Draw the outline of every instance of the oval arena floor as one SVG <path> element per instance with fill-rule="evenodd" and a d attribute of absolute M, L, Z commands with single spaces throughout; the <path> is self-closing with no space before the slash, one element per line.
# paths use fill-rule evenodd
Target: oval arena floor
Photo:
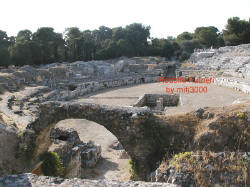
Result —
<path fill-rule="evenodd" d="M 166 87 L 173 90 L 173 93 L 177 93 L 180 94 L 181 101 L 181 105 L 174 107 L 168 107 L 166 113 L 167 114 L 172 114 L 177 113 L 188 112 L 200 108 L 208 106 L 208 107 L 225 106 L 230 105 L 239 101 L 243 101 L 249 99 L 250 97 L 249 95 L 239 91 L 230 88 L 222 87 L 213 84 L 191 83 L 167 83 L 169 84 L 161 83 L 147 83 L 149 84 L 144 84 L 128 87 L 116 88 L 103 91 L 86 96 L 77 100 L 78 101 L 100 104 L 118 106 L 132 106 L 136 102 L 139 97 L 145 93 L 152 94 L 167 94 Z M 177 88 L 194 87 L 199 86 L 207 86 L 207 93 L 183 93 Z M 171 90 L 168 94 L 172 94 Z"/>

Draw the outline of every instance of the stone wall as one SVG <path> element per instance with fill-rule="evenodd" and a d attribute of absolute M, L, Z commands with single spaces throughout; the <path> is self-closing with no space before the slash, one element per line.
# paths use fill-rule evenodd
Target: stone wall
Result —
<path fill-rule="evenodd" d="M 218 86 L 223 86 L 231 88 L 236 90 L 241 91 L 245 93 L 250 94 L 250 80 L 235 78 L 222 77 L 219 77 L 215 78 L 215 84 L 220 85 Z"/>
<path fill-rule="evenodd" d="M 15 127 L 11 126 L 4 126 L 6 125 L 0 123 L 0 176 L 5 176 L 8 174 L 14 174 L 23 171 L 24 168 L 22 164 L 22 161 L 18 155 L 16 151 L 18 149 L 18 145 L 19 139 L 17 134 L 17 130 Z"/>
<path fill-rule="evenodd" d="M 151 107 L 156 107 L 157 103 L 157 99 L 158 101 L 161 97 L 163 100 L 163 107 L 170 106 L 177 106 L 177 105 L 179 101 L 179 96 L 177 95 L 158 94 L 144 94 L 144 95 L 140 97 L 136 103 L 133 105 L 136 107 L 142 107 L 146 106 Z"/>
<path fill-rule="evenodd" d="M 187 78 L 191 77 L 198 78 L 214 78 L 214 84 L 220 86 L 228 87 L 236 90 L 241 91 L 248 94 L 250 93 L 250 80 L 241 78 L 231 77 L 222 76 L 222 73 L 218 71 L 199 70 L 188 70 L 178 69 L 176 72 L 176 76 L 179 77 L 183 77 Z M 179 73 L 180 72 L 182 73 Z"/>
<path fill-rule="evenodd" d="M 110 88 L 126 86 L 130 85 L 147 83 L 156 82 L 158 81 L 158 76 L 142 74 L 143 75 L 132 76 L 116 78 L 107 80 L 93 81 L 82 83 L 77 85 L 77 88 L 73 91 L 62 91 L 60 95 L 58 100 L 71 100 L 80 96 L 82 96 L 86 94 L 88 94 L 101 90 Z"/>
<path fill-rule="evenodd" d="M 220 70 L 229 75 L 240 78 L 250 79 L 250 44 L 241 44 L 243 45 L 233 46 L 227 46 L 216 49 L 213 49 L 209 51 L 205 52 L 199 52 L 193 53 L 190 59 L 195 65 L 202 69 L 213 70 Z"/>
<path fill-rule="evenodd" d="M 50 134 L 50 139 L 52 140 L 52 144 L 50 146 L 48 150 L 50 152 L 55 152 L 59 155 L 63 162 L 63 164 L 65 168 L 65 177 L 68 178 L 80 177 L 83 175 L 85 168 L 93 168 L 97 163 L 101 157 L 101 146 L 97 144 L 96 146 L 93 142 L 89 142 L 85 143 L 81 141 L 78 134 L 75 130 L 71 128 L 60 127 L 56 127 L 51 129 Z"/>
<path fill-rule="evenodd" d="M 99 82 L 106 81 L 110 82 L 110 79 L 117 80 L 125 79 L 134 78 L 139 75 L 148 77 L 150 73 L 153 76 L 157 76 L 162 73 L 166 73 L 167 69 L 167 62 L 165 62 L 165 58 L 159 58 L 159 61 L 151 61 L 149 57 L 145 57 L 141 60 L 133 60 L 123 57 L 123 58 L 114 60 L 106 61 L 93 61 L 85 62 L 79 61 L 72 63 L 62 62 L 64 63 L 55 63 L 46 65 L 42 65 L 39 67 L 33 67 L 27 65 L 20 68 L 4 69 L 0 69 L 0 83 L 5 83 L 0 85 L 0 90 L 16 91 L 23 87 L 27 86 L 38 85 L 43 86 L 47 86 L 54 89 L 67 89 L 67 86 L 73 84 L 77 85 L 88 82 Z M 148 62 L 145 64 L 144 59 Z"/>

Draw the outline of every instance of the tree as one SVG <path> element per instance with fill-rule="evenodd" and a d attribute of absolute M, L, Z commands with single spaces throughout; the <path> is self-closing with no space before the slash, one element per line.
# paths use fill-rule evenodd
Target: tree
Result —
<path fill-rule="evenodd" d="M 165 57 L 169 59 L 174 55 L 175 51 L 176 50 L 180 49 L 176 47 L 179 45 L 173 40 L 170 41 L 166 39 L 162 39 L 154 38 L 152 41 L 151 47 L 151 51 L 149 53 L 154 56 L 160 56 Z"/>
<path fill-rule="evenodd" d="M 226 28 L 227 29 L 223 30 L 223 36 L 226 45 L 237 45 L 246 43 L 250 43 L 250 22 L 248 21 L 242 20 L 241 21 L 239 17 L 232 17 L 234 18 L 229 18 L 227 22 Z"/>
<path fill-rule="evenodd" d="M 117 41 L 121 39 L 125 40 L 126 38 L 126 33 L 125 29 L 124 29 L 121 27 L 115 27 L 117 28 L 113 28 L 112 31 L 112 40 Z"/>
<path fill-rule="evenodd" d="M 18 32 L 16 39 L 17 41 L 20 40 L 24 40 L 31 41 L 32 37 L 32 32 L 29 30 L 22 30 Z"/>
<path fill-rule="evenodd" d="M 92 60 L 95 55 L 96 48 L 94 38 L 94 36 L 93 36 L 91 31 L 89 30 L 85 30 L 87 31 L 83 31 L 82 36 L 82 48 L 83 56 L 83 60 Z"/>
<path fill-rule="evenodd" d="M 33 41 L 34 41 L 40 46 L 42 54 L 42 63 L 44 63 L 45 64 L 54 62 L 60 59 L 58 51 L 59 47 L 63 47 L 64 45 L 64 41 L 62 38 L 62 34 L 58 33 L 55 33 L 53 28 L 47 27 L 41 27 L 43 28 L 39 28 L 33 35 Z"/>
<path fill-rule="evenodd" d="M 28 30 L 23 30 L 19 31 L 16 38 L 12 43 L 13 43 L 9 48 L 9 54 L 13 64 L 18 65 L 33 64 L 32 53 L 30 44 L 31 42 L 32 36 L 32 32 Z"/>
<path fill-rule="evenodd" d="M 191 53 L 193 53 L 194 49 L 197 48 L 201 48 L 201 45 L 199 41 L 197 40 L 185 40 L 181 42 L 180 45 L 180 50 L 178 58 L 182 61 L 187 59 L 189 58 Z"/>
<path fill-rule="evenodd" d="M 112 29 L 111 29 L 108 27 L 104 26 L 100 26 L 99 29 L 99 34 L 101 42 L 105 41 L 105 40 L 113 38 L 112 37 Z"/>
<path fill-rule="evenodd" d="M 0 66 L 6 66 L 10 65 L 10 57 L 8 52 L 8 48 L 10 45 L 11 44 L 9 40 L 9 37 L 8 37 L 6 32 L 1 30 L 0 31 Z"/>
<path fill-rule="evenodd" d="M 217 28 L 212 26 L 208 26 L 210 27 L 199 27 L 195 29 L 194 38 L 198 40 L 201 44 L 208 48 L 212 46 L 218 46 L 218 40 L 219 32 Z"/>
<path fill-rule="evenodd" d="M 13 45 L 15 46 L 11 46 L 9 49 L 11 59 L 15 65 L 18 65 L 33 64 L 32 55 L 30 47 L 30 42 L 26 40 L 19 40 Z"/>
<path fill-rule="evenodd" d="M 126 40 L 125 39 L 121 39 L 116 42 L 117 48 L 117 56 L 124 56 L 131 57 L 132 52 L 133 53 L 131 44 Z"/>
<path fill-rule="evenodd" d="M 185 40 L 192 40 L 193 38 L 193 34 L 188 32 L 184 32 L 178 35 L 176 41 L 177 39 L 178 44 L 179 43 Z"/>
<path fill-rule="evenodd" d="M 71 28 L 67 28 L 65 32 L 65 39 L 67 50 L 67 59 L 71 61 L 78 60 L 80 60 L 81 55 L 82 57 L 81 50 L 81 44 L 82 34 L 78 27 L 72 27 Z"/>
<path fill-rule="evenodd" d="M 126 33 L 127 37 L 126 37 L 129 42 L 133 47 L 134 52 L 135 52 L 134 54 L 138 56 L 143 55 L 143 51 L 148 44 L 147 39 L 151 38 L 150 37 L 150 26 L 145 26 L 141 24 L 137 23 L 134 23 L 129 25 L 124 29 L 126 29 Z"/>

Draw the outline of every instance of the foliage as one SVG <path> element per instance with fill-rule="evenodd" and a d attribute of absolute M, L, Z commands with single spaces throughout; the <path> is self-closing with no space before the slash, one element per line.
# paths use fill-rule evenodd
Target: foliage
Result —
<path fill-rule="evenodd" d="M 150 38 L 150 27 L 139 23 L 135 23 L 122 27 L 108 28 L 110 27 L 102 26 L 95 30 L 86 30 L 82 31 L 76 27 L 67 28 L 63 34 L 55 32 L 53 28 L 49 27 L 42 27 L 33 33 L 29 30 L 21 30 L 16 37 L 8 37 L 6 32 L 0 30 L 0 66 L 7 66 L 13 64 L 18 66 L 28 64 L 46 64 L 54 62 L 67 61 L 71 62 L 79 60 L 84 60 L 84 61 L 116 58 L 122 56 L 132 57 L 137 56 L 161 56 L 169 59 L 176 58 L 182 61 L 188 58 L 195 48 L 203 48 L 218 47 L 226 45 L 236 45 L 246 43 L 250 43 L 250 25 L 249 21 L 241 20 L 237 17 L 229 18 L 225 31 L 224 29 L 222 33 L 214 26 L 202 27 L 197 27 L 194 33 L 186 32 L 179 34 L 176 38 L 169 36 L 166 38 Z"/>
<path fill-rule="evenodd" d="M 54 152 L 46 152 L 40 156 L 40 160 L 44 162 L 43 163 L 41 167 L 43 174 L 47 176 L 54 176 L 54 177 L 58 176 L 62 177 L 64 174 L 64 167 L 62 162 L 58 154 Z"/>
<path fill-rule="evenodd" d="M 136 161 L 132 159 L 130 159 L 129 162 L 130 167 L 129 171 L 131 175 L 131 179 L 134 180 L 135 180 L 140 176 L 138 175 L 139 173 L 138 165 Z"/>
<path fill-rule="evenodd" d="M 24 131 L 21 131 L 18 135 L 18 137 L 23 137 Z"/>
<path fill-rule="evenodd" d="M 192 40 L 193 38 L 193 34 L 188 32 L 184 32 L 178 35 L 176 41 L 177 39 L 178 44 L 179 43 L 185 40 Z"/>
<path fill-rule="evenodd" d="M 219 32 L 217 28 L 212 26 L 208 26 L 210 27 L 199 27 L 195 29 L 194 38 L 196 38 L 200 43 L 202 45 L 208 48 L 212 46 L 214 47 L 218 46 L 218 42 Z"/>
<path fill-rule="evenodd" d="M 223 36 L 226 45 L 237 45 L 246 43 L 250 43 L 250 22 L 248 21 L 242 20 L 241 21 L 239 17 L 232 17 L 234 18 L 229 18 L 227 22 L 226 28 L 227 29 L 223 30 Z"/>
<path fill-rule="evenodd" d="M 179 56 L 178 56 L 181 61 L 183 61 L 189 58 L 191 53 L 195 50 L 193 49 L 200 48 L 202 47 L 199 41 L 195 39 L 192 40 L 184 40 L 180 42 L 180 49 Z"/>
<path fill-rule="evenodd" d="M 10 39 L 4 31 L 0 30 L 0 66 L 6 66 L 10 64 L 10 57 L 8 52 L 8 48 L 10 45 Z"/>
<path fill-rule="evenodd" d="M 238 112 L 237 115 L 239 118 L 244 119 L 245 118 L 245 114 L 242 112 Z"/>

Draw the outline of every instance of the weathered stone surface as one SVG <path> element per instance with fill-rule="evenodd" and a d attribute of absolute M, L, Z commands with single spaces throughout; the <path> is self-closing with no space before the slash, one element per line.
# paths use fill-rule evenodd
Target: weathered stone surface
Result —
<path fill-rule="evenodd" d="M 122 159 L 129 159 L 130 158 L 126 151 L 124 150 L 120 150 L 119 153 L 119 158 Z"/>
<path fill-rule="evenodd" d="M 153 110 L 159 111 L 163 111 L 165 107 L 170 106 L 177 106 L 179 101 L 179 95 L 161 94 L 143 94 L 145 95 L 141 96 L 133 106 L 136 107 L 149 107 Z"/>
<path fill-rule="evenodd" d="M 101 147 L 100 145 L 96 145 L 92 142 L 85 143 L 81 141 L 78 135 L 77 131 L 71 128 L 61 127 L 56 127 L 51 129 L 50 134 L 50 138 L 53 142 L 49 148 L 49 151 L 58 153 L 63 162 L 64 168 L 65 166 L 65 177 L 81 177 L 84 171 L 84 168 L 91 168 L 95 166 L 101 157 Z"/>
<path fill-rule="evenodd" d="M 72 128 L 60 127 L 55 127 L 57 128 L 52 128 L 50 134 L 50 138 L 52 139 L 56 139 L 69 142 L 72 143 L 73 143 L 73 145 L 77 144 L 81 142 L 77 132 L 76 130 Z"/>
<path fill-rule="evenodd" d="M 222 47 L 218 49 L 213 49 L 209 51 L 205 52 L 198 52 L 194 53 L 191 57 L 191 60 L 198 66 L 203 69 L 217 70 L 221 70 L 230 75 L 237 77 L 245 78 L 249 79 L 250 77 L 250 68 L 250 44 L 241 44 L 243 45 L 234 46 L 230 46 Z"/>
<path fill-rule="evenodd" d="M 143 170 L 148 170 L 146 163 L 151 161 L 148 156 L 157 149 L 154 145 L 156 142 L 152 139 L 148 140 L 148 138 L 143 135 L 143 131 L 138 131 L 141 126 L 142 125 L 147 122 L 152 115 L 149 109 L 142 108 L 122 107 L 117 107 L 101 106 L 93 104 L 79 103 L 74 103 L 46 102 L 40 106 L 40 113 L 37 119 L 33 122 L 29 124 L 27 128 L 35 132 L 30 141 L 35 141 L 41 131 L 49 126 L 67 118 L 72 118 L 85 119 L 93 121 L 105 127 L 119 139 L 124 148 L 132 158 L 139 162 Z M 138 140 L 131 140 L 135 138 Z M 38 144 L 38 150 L 40 145 Z M 26 134 L 24 132 L 24 137 Z"/>
<path fill-rule="evenodd" d="M 47 86 L 53 89 L 58 88 L 56 89 L 62 88 L 66 89 L 68 85 L 73 84 L 77 85 L 79 92 L 82 87 L 82 83 L 91 82 L 101 82 L 105 81 L 109 82 L 109 87 L 114 87 L 119 86 L 114 83 L 109 79 L 113 79 L 121 81 L 126 81 L 122 84 L 140 83 L 137 81 L 128 82 L 123 79 L 135 79 L 136 76 L 142 76 L 145 80 L 142 82 L 146 81 L 147 77 L 151 77 L 159 75 L 159 72 L 165 72 L 167 65 L 162 65 L 167 63 L 164 58 L 159 58 L 156 62 L 153 58 L 145 57 L 142 59 L 138 58 L 135 60 L 130 59 L 123 57 L 125 58 L 111 60 L 107 61 L 91 61 L 87 62 L 79 61 L 72 63 L 65 62 L 61 63 L 56 63 L 45 65 L 41 65 L 40 68 L 34 68 L 27 65 L 20 68 L 15 68 L 10 71 L 2 71 L 0 74 L 0 82 L 6 83 L 4 85 L 0 85 L 0 90 L 16 91 L 21 88 L 25 86 L 35 85 L 40 86 Z M 95 86 L 91 89 L 102 89 Z M 152 66 L 151 61 L 154 63 L 154 68 L 150 67 Z M 89 90 L 84 90 L 86 94 L 86 92 L 90 93 Z M 132 68 L 136 65 L 136 69 Z M 101 76 L 101 78 L 97 77 Z"/>
<path fill-rule="evenodd" d="M 118 181 L 102 180 L 97 180 L 77 179 L 78 178 L 70 179 L 56 178 L 52 177 L 42 176 L 38 176 L 28 173 L 24 173 L 26 174 L 15 175 L 11 175 L 4 178 L 0 178 L 0 186 L 13 187 L 27 187 L 31 186 L 35 187 L 44 186 L 58 186 L 62 187 L 75 186 L 88 187 L 92 186 L 105 187 L 109 186 L 110 187 L 118 187 L 116 186 L 125 187 L 177 187 L 177 185 L 165 183 L 153 182 L 155 183 L 136 181 L 126 181 L 122 182 Z"/>
<path fill-rule="evenodd" d="M 222 119 L 223 123 L 219 123 L 212 111 L 196 111 L 195 119 L 201 127 L 208 130 L 197 134 L 191 129 L 187 129 L 181 125 L 176 125 L 172 122 L 167 122 L 153 115 L 148 108 L 125 108 L 102 106 L 91 104 L 81 103 L 59 102 L 53 101 L 69 101 L 78 97 L 103 89 L 157 81 L 160 74 L 166 73 L 168 66 L 163 58 L 141 58 L 137 57 L 130 59 L 125 58 L 108 61 L 100 61 L 50 64 L 36 69 L 29 66 L 0 71 L 0 90 L 16 91 L 25 86 L 34 86 L 34 88 L 22 91 L 23 95 L 14 93 L 0 101 L 0 118 L 8 125 L 13 125 L 24 131 L 19 138 L 21 143 L 15 142 L 8 147 L 5 145 L 1 147 L 3 153 L 13 152 L 14 147 L 19 151 L 35 142 L 36 150 L 47 151 L 52 145 L 55 152 L 70 153 L 65 157 L 68 162 L 70 177 L 79 176 L 82 162 L 85 167 L 94 166 L 100 154 L 100 147 L 96 146 L 85 149 L 86 145 L 78 142 L 79 137 L 71 130 L 65 132 L 61 129 L 53 132 L 51 137 L 55 140 L 51 145 L 49 138 L 50 131 L 58 121 L 68 118 L 83 118 L 96 122 L 105 127 L 116 136 L 132 159 L 138 166 L 140 178 L 145 179 L 147 172 L 151 171 L 155 163 L 161 159 L 162 152 L 169 150 L 178 152 L 184 149 L 209 149 L 220 151 L 225 149 L 234 150 L 236 145 L 228 146 L 230 141 L 234 140 L 235 124 L 246 124 L 249 120 L 249 115 L 243 119 L 235 117 Z M 194 77 L 215 76 L 215 84 L 230 87 L 250 94 L 248 75 L 249 71 L 249 49 L 248 45 L 221 48 L 212 54 L 200 55 L 201 61 L 196 64 L 200 67 L 195 72 L 191 67 L 190 72 L 195 74 Z M 185 174 L 176 173 L 173 169 L 174 181 L 185 179 L 188 185 L 192 177 Z M 13 163 L 4 162 L 8 165 L 1 163 L 2 171 L 1 175 L 18 171 L 11 170 Z M 249 143 L 236 139 L 240 142 L 240 149 L 244 150 L 249 149 Z M 35 160 L 41 152 L 36 152 L 34 158 Z M 213 166 L 207 166 L 207 170 L 212 170 Z M 189 119 L 188 124 L 193 124 L 193 120 Z M 223 73 L 219 70 L 227 72 L 226 78 Z M 22 162 L 14 159 L 17 165 Z M 15 141 L 17 136 L 17 132 L 13 135 Z M 240 77 L 241 78 L 228 77 L 228 75 Z M 244 127 L 241 132 L 248 131 Z M 100 184 L 107 184 L 103 180 Z M 3 129 L 2 134 L 7 132 Z M 206 62 L 212 60 L 211 64 Z M 88 158 L 82 161 L 83 157 Z M 206 120 L 211 120 L 208 124 Z M 178 147 L 173 144 L 177 143 Z"/>
<path fill-rule="evenodd" d="M 3 124 L 0 123 L 0 176 L 6 176 L 6 174 L 12 174 L 20 172 L 23 170 L 22 164 L 20 163 L 21 161 L 17 156 L 17 151 L 16 151 L 18 147 L 17 146 L 19 141 L 17 133 L 18 131 L 19 130 L 12 126 L 7 126 Z"/>
<path fill-rule="evenodd" d="M 93 142 L 89 142 L 86 144 L 79 145 L 81 152 L 81 166 L 84 168 L 91 168 L 95 167 L 97 163 L 101 157 L 101 146 L 97 144 L 96 146 Z"/>
<path fill-rule="evenodd" d="M 123 148 L 122 144 L 117 140 L 116 140 L 113 142 L 112 143 L 109 147 L 116 150 L 122 150 Z"/>

